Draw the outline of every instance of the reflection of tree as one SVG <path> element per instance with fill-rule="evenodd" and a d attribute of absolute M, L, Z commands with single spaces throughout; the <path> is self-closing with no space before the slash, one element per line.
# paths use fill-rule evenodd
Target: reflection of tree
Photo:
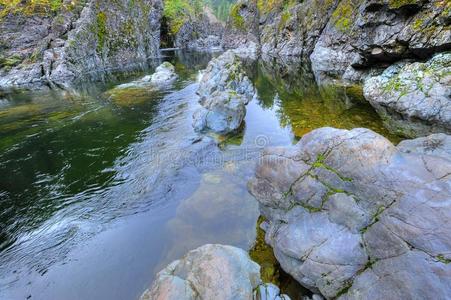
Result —
<path fill-rule="evenodd" d="M 351 129 L 357 127 L 367 127 L 389 137 L 394 138 L 383 126 L 381 121 L 375 112 L 363 98 L 362 89 L 358 86 L 346 86 L 330 85 L 318 87 L 313 74 L 309 67 L 309 63 L 299 58 L 277 59 L 264 57 L 258 64 L 258 75 L 253 79 L 256 87 L 261 105 L 268 108 L 275 107 L 282 127 L 290 126 L 296 136 L 300 137 L 314 129 L 326 126 Z"/>

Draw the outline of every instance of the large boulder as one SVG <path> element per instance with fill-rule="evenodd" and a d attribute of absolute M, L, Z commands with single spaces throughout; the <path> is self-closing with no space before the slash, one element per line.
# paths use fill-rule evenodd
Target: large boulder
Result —
<path fill-rule="evenodd" d="M 199 96 L 199 102 L 202 107 L 195 112 L 193 125 L 196 131 L 212 131 L 219 134 L 227 134 L 238 130 L 242 124 L 246 113 L 246 105 L 252 98 L 254 94 L 254 89 L 251 82 L 244 72 L 242 63 L 237 55 L 232 51 L 228 51 L 217 58 L 212 60 L 208 65 L 202 76 L 197 93 Z"/>
<path fill-rule="evenodd" d="M 111 70 L 124 68 L 139 61 L 146 64 L 148 58 L 158 55 L 160 40 L 160 20 L 163 6 L 161 0 L 122 0 L 114 1 L 100 0 L 78 1 L 65 0 L 60 3 L 50 5 L 49 1 L 23 1 L 15 7 L 5 6 L 1 12 L 0 23 L 0 88 L 18 87 L 55 86 L 66 86 L 79 79 L 98 79 Z"/>
<path fill-rule="evenodd" d="M 262 214 L 267 218 L 266 241 L 273 246 L 274 252 L 283 269 L 303 285 L 315 292 L 319 292 L 328 299 L 341 296 L 346 299 L 446 299 L 451 292 L 451 222 L 451 158 L 442 154 L 450 151 L 448 137 L 432 138 L 421 147 L 422 141 L 404 142 L 399 149 L 383 137 L 367 129 L 342 130 L 330 128 L 322 128 L 305 135 L 296 146 L 265 149 L 256 171 L 256 177 L 249 182 L 249 190 L 259 201 Z"/>
<path fill-rule="evenodd" d="M 288 296 L 280 295 L 279 289 L 273 285 L 261 283 L 259 265 L 252 261 L 245 251 L 236 247 L 214 244 L 208 244 L 189 252 L 181 259 L 173 262 L 157 274 L 157 278 L 150 289 L 145 291 L 140 300 L 185 300 L 206 299 L 229 300 L 289 300 Z"/>
<path fill-rule="evenodd" d="M 425 135 L 434 132 L 451 132 L 451 52 L 437 55 L 425 63 L 398 63 L 385 70 L 380 76 L 372 77 L 365 82 L 364 89 L 365 97 L 383 118 L 388 127 L 406 136 L 412 136 Z"/>

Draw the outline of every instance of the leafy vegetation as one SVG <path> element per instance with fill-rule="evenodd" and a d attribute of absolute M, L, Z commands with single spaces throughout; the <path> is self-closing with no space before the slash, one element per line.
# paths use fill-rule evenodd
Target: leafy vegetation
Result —
<path fill-rule="evenodd" d="M 169 24 L 170 33 L 175 34 L 179 31 L 183 24 L 191 18 L 196 16 L 203 11 L 203 7 L 204 5 L 202 0 L 164 0 L 164 12 L 163 14 Z"/>
<path fill-rule="evenodd" d="M 0 17 L 3 17 L 9 14 L 16 14 L 20 13 L 29 15 L 30 14 L 50 14 L 59 11 L 63 6 L 63 0 L 25 0 L 27 1 L 19 0 L 0 0 L 0 6 L 1 10 L 0 13 Z M 75 6 L 77 1 L 72 1 L 71 6 Z"/>

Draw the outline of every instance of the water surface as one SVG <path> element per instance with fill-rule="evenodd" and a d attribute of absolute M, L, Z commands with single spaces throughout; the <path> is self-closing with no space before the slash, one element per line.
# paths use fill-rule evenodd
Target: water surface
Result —
<path fill-rule="evenodd" d="M 114 86 L 134 80 L 152 72 L 156 62 L 150 62 L 148 67 L 139 72 L 111 76 L 106 83 L 83 86 L 71 91 L 9 92 L 0 95 L 0 299 L 136 299 L 152 281 L 156 272 L 188 251 L 206 243 L 223 243 L 250 249 L 255 245 L 258 204 L 247 191 L 246 183 L 253 174 L 256 159 L 263 147 L 273 145 L 290 145 L 315 128 L 326 126 L 345 128 L 368 127 L 398 142 L 399 137 L 389 134 L 372 108 L 364 101 L 358 88 L 317 87 L 309 68 L 301 61 L 270 61 L 246 62 L 246 68 L 257 89 L 257 95 L 249 105 L 243 133 L 230 140 L 196 134 L 191 128 L 192 114 L 198 106 L 196 92 L 199 71 L 205 67 L 211 57 L 205 54 L 177 52 L 165 58 L 175 64 L 179 79 L 174 84 L 163 89 L 130 89 L 126 91 L 110 91 Z"/>

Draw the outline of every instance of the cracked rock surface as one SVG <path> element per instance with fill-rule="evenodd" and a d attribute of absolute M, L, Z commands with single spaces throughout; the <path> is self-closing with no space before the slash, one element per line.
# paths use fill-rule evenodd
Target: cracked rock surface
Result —
<path fill-rule="evenodd" d="M 141 296 L 140 300 L 173 300 L 206 299 L 229 300 L 245 299 L 268 300 L 289 300 L 288 296 L 280 295 L 280 290 L 272 284 L 263 284 L 260 278 L 260 266 L 252 261 L 245 250 L 230 246 L 215 244 L 207 244 L 189 252 L 181 259 L 173 262 L 157 274 L 157 278 L 150 289 Z"/>
<path fill-rule="evenodd" d="M 315 292 L 319 292 L 327 298 L 342 297 L 346 299 L 446 299 L 451 293 L 451 159 L 449 155 L 449 136 L 443 134 L 402 143 L 398 148 L 383 137 L 367 129 L 342 130 L 331 128 L 322 128 L 305 135 L 296 146 L 265 149 L 257 168 L 255 177 L 249 183 L 249 190 L 259 201 L 262 214 L 267 218 L 266 241 L 273 246 L 276 257 L 284 269 L 303 285 Z"/>
<path fill-rule="evenodd" d="M 196 131 L 211 131 L 220 134 L 227 134 L 238 130 L 243 122 L 246 112 L 246 105 L 252 98 L 254 94 L 254 89 L 251 82 L 244 72 L 242 64 L 239 58 L 233 51 L 229 50 L 209 63 L 201 79 L 197 93 L 199 96 L 199 103 L 203 106 L 195 112 L 193 117 L 194 121 L 193 125 Z"/>
<path fill-rule="evenodd" d="M 451 132 L 451 53 L 443 53 L 435 56 L 425 63 L 416 62 L 412 63 L 398 63 L 385 70 L 380 76 L 372 77 L 365 82 L 364 89 L 365 97 L 384 119 L 389 128 L 408 136 L 414 136 L 428 134 L 432 132 Z"/>

